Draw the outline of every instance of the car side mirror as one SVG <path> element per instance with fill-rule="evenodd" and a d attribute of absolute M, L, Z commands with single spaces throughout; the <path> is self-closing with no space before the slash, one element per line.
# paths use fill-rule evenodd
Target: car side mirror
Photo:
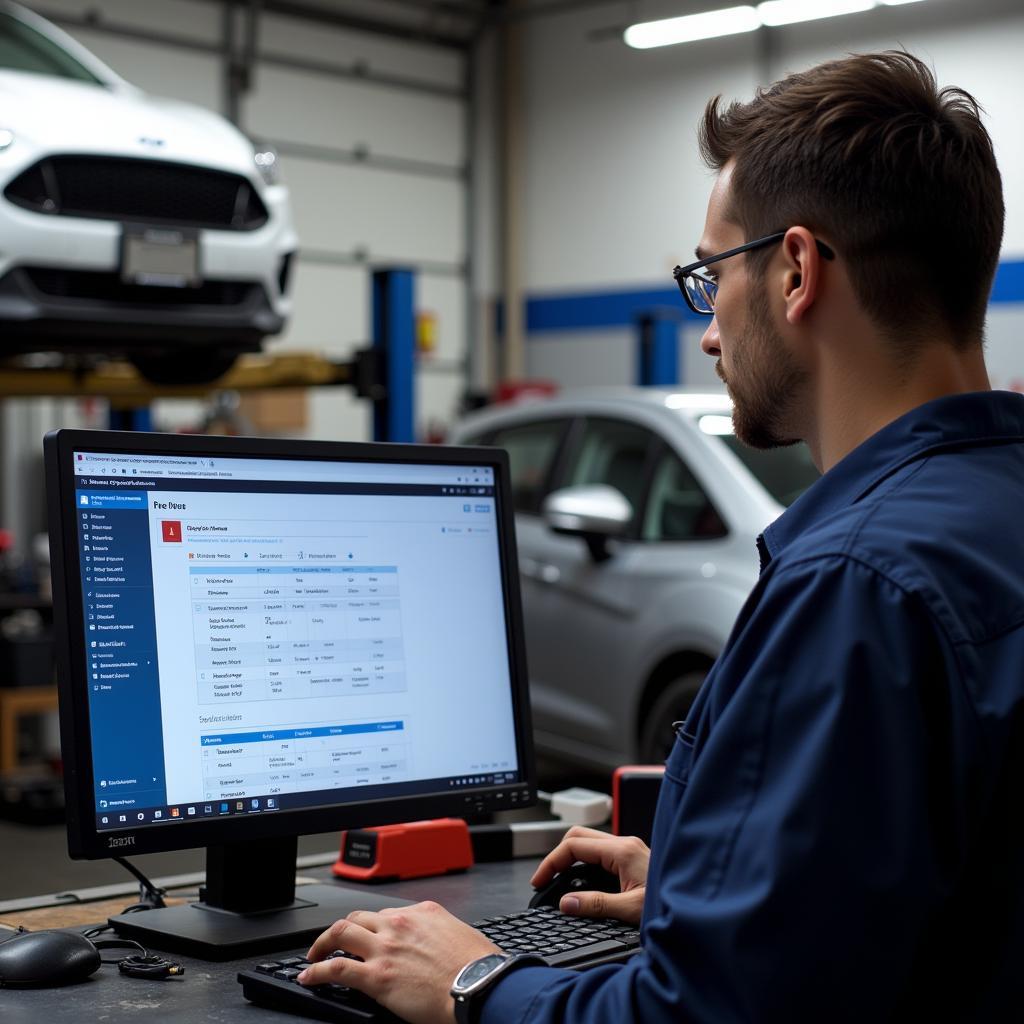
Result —
<path fill-rule="evenodd" d="M 607 485 L 584 485 L 561 489 L 550 494 L 544 502 L 542 511 L 545 521 L 554 532 L 581 537 L 586 543 L 592 557 L 599 563 L 610 558 L 607 542 L 626 533 L 633 519 L 633 509 L 627 499 L 616 489 Z"/>

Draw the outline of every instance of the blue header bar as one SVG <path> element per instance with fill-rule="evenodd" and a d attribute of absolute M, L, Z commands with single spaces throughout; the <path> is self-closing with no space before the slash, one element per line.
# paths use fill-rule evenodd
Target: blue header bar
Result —
<path fill-rule="evenodd" d="M 294 565 L 240 566 L 226 565 L 219 567 L 215 564 L 206 566 L 191 566 L 189 570 L 191 575 L 240 575 L 273 574 L 293 574 L 297 573 L 310 574 L 376 574 L 397 573 L 397 566 L 348 566 Z"/>
<path fill-rule="evenodd" d="M 217 746 L 261 742 L 268 742 L 365 733 L 397 731 L 404 729 L 404 721 L 387 721 L 385 722 L 367 723 L 300 729 L 268 730 L 246 733 L 223 734 L 201 737 L 201 746 Z"/>

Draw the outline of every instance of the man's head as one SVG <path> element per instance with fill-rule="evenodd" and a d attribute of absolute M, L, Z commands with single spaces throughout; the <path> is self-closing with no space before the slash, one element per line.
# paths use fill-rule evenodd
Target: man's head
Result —
<path fill-rule="evenodd" d="M 980 346 L 987 302 L 1001 244 L 1004 212 L 1000 174 L 974 98 L 959 89 L 938 89 L 929 68 L 905 52 L 886 52 L 828 62 L 760 90 L 752 101 L 722 108 L 719 97 L 708 104 L 699 134 L 704 161 L 720 172 L 711 200 L 701 257 L 709 244 L 727 247 L 791 228 L 785 239 L 712 267 L 723 285 L 705 351 L 722 351 L 721 366 L 737 404 L 737 433 L 758 446 L 783 443 L 797 436 L 791 414 L 807 382 L 806 367 L 787 350 L 778 328 L 786 322 L 773 316 L 779 288 L 801 290 L 801 267 L 843 277 L 857 310 L 884 340 L 895 363 L 910 367 L 921 348 L 938 336 L 962 350 Z M 837 254 L 836 265 L 826 270 L 820 255 L 811 252 L 821 240 Z"/>

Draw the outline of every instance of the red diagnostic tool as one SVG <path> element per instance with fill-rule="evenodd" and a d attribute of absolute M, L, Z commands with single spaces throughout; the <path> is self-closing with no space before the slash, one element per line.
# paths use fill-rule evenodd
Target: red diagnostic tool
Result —
<path fill-rule="evenodd" d="M 649 845 L 657 801 L 664 773 L 664 764 L 658 765 L 632 765 L 618 767 L 613 774 L 613 807 L 612 832 L 616 835 L 636 835 Z"/>
<path fill-rule="evenodd" d="M 378 881 L 424 877 L 468 869 L 474 862 L 471 842 L 466 822 L 455 817 L 345 831 L 341 833 L 339 857 L 332 869 L 334 875 L 340 878 L 362 881 Z"/>

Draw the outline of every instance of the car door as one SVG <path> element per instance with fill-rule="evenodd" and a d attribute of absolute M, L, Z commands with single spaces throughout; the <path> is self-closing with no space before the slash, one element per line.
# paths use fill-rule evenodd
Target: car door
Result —
<path fill-rule="evenodd" d="M 688 624 L 701 622 L 702 567 L 728 531 L 685 462 L 656 434 L 640 424 L 610 417 L 589 417 L 582 423 L 557 482 L 561 487 L 603 483 L 619 490 L 634 509 L 633 525 L 624 539 L 609 542 L 610 558 L 596 562 L 580 537 L 558 535 L 546 527 L 532 535 L 534 612 L 528 634 L 534 716 L 540 745 L 561 750 L 570 757 L 608 763 L 632 755 L 635 713 L 655 645 L 665 643 L 665 633 L 678 633 L 681 643 Z M 712 653 L 721 636 L 707 636 L 704 649 Z"/>
<path fill-rule="evenodd" d="M 494 429 L 476 437 L 465 438 L 466 443 L 480 443 L 503 448 L 508 452 L 510 465 L 511 498 L 515 514 L 517 548 L 527 661 L 532 692 L 536 685 L 535 649 L 542 652 L 548 623 L 552 617 L 550 581 L 545 559 L 549 530 L 540 515 L 542 502 L 557 474 L 560 460 L 564 453 L 572 425 L 570 416 L 543 416 L 539 419 L 524 422 L 520 419 L 508 426 Z"/>

